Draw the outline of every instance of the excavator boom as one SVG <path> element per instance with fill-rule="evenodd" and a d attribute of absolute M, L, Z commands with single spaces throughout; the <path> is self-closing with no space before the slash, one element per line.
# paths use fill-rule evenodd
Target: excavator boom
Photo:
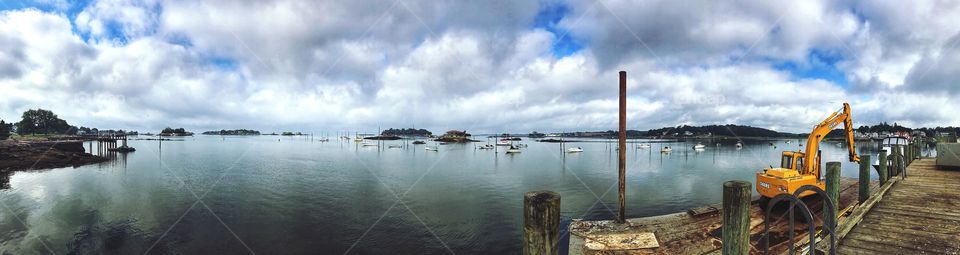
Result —
<path fill-rule="evenodd" d="M 810 174 L 815 176 L 819 179 L 821 175 L 819 163 L 817 159 L 820 143 L 826 136 L 840 124 L 844 123 L 844 131 L 845 137 L 848 147 L 849 159 L 853 162 L 859 162 L 859 157 L 856 153 L 854 141 L 853 128 L 850 105 L 844 102 L 843 108 L 838 111 L 833 113 L 827 118 L 815 127 L 809 135 L 807 139 L 803 169 L 797 169 L 802 174 Z"/>

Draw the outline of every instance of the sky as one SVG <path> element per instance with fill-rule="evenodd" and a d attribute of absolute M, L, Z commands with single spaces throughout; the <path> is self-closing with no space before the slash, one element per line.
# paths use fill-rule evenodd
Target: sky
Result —
<path fill-rule="evenodd" d="M 184 127 L 193 131 L 245 128 L 266 131 L 298 131 L 316 133 L 367 132 L 394 127 L 414 127 L 434 130 L 465 129 L 473 133 L 594 130 L 615 130 L 617 122 L 618 71 L 628 72 L 628 128 L 641 130 L 678 125 L 741 124 L 789 132 L 805 132 L 849 101 L 856 126 L 887 122 L 910 126 L 960 126 L 960 114 L 954 112 L 960 89 L 960 1 L 770 1 L 538 0 L 444 1 L 387 0 L 315 1 L 288 0 L 126 1 L 0 0 L 0 118 L 10 122 L 27 109 L 46 108 L 76 126 L 156 132 L 165 127 Z"/>

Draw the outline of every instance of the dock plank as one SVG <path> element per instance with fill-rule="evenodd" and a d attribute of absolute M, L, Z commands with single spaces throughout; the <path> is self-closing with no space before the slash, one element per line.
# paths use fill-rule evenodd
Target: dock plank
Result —
<path fill-rule="evenodd" d="M 960 254 L 960 191 L 960 171 L 942 170 L 937 168 L 933 159 L 920 159 L 910 165 L 907 170 L 907 178 L 895 183 L 887 193 L 840 242 L 838 249 L 839 254 L 869 254 L 873 253 L 894 254 Z"/>

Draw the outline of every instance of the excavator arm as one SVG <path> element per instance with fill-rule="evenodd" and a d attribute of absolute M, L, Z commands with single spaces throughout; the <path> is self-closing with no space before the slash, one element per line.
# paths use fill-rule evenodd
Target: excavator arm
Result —
<path fill-rule="evenodd" d="M 849 156 L 851 162 L 859 162 L 859 157 L 856 153 L 854 142 L 853 127 L 850 107 L 848 103 L 844 103 L 842 109 L 833 113 L 821 123 L 814 127 L 807 140 L 806 148 L 803 167 L 805 169 L 800 169 L 802 174 L 812 174 L 820 178 L 820 167 L 817 161 L 819 148 L 820 143 L 830 131 L 834 130 L 840 123 L 844 124 L 845 135 L 848 144 Z"/>

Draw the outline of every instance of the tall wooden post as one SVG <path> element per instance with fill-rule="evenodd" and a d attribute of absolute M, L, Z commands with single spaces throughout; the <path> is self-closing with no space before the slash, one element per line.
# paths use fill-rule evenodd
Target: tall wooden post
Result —
<path fill-rule="evenodd" d="M 905 145 L 904 146 L 904 152 L 906 159 L 906 165 L 908 165 L 912 163 L 913 159 L 913 151 L 912 144 L 907 143 L 909 144 Z"/>
<path fill-rule="evenodd" d="M 900 169 L 903 163 L 903 158 L 901 153 L 901 149 L 899 145 L 893 145 L 892 148 L 894 157 L 893 164 L 894 164 L 892 168 L 891 177 L 897 175 L 899 175 Z"/>
<path fill-rule="evenodd" d="M 838 211 L 840 187 L 841 162 L 826 162 L 826 192 L 829 198 L 834 206 L 830 211 L 829 218 L 829 223 L 835 226 L 836 220 L 838 215 Z"/>
<path fill-rule="evenodd" d="M 870 195 L 869 191 L 870 177 L 870 170 L 871 164 L 870 155 L 861 155 L 860 159 L 859 184 L 859 188 L 858 199 L 859 203 L 864 203 L 868 199 Z"/>
<path fill-rule="evenodd" d="M 746 181 L 727 181 L 723 185 L 722 218 L 723 216 L 722 229 L 722 254 L 727 255 L 735 255 L 748 254 L 750 250 L 749 235 L 749 227 L 750 197 L 752 193 L 751 183 Z"/>
<path fill-rule="evenodd" d="M 523 254 L 527 255 L 536 254 L 559 254 L 560 220 L 560 195 L 551 191 L 535 191 L 533 192 L 527 192 L 524 196 L 524 215 Z"/>
<path fill-rule="evenodd" d="M 888 157 L 886 153 L 886 150 L 881 150 L 878 156 L 879 160 L 879 166 L 878 168 L 880 183 L 882 186 L 887 180 L 889 175 L 887 170 L 888 166 L 887 165 Z"/>
<path fill-rule="evenodd" d="M 619 71 L 619 138 L 618 145 L 619 149 L 618 154 L 618 174 L 619 210 L 617 218 L 618 223 L 625 223 L 625 193 L 626 179 L 625 175 L 626 171 L 626 97 L 626 71 Z"/>

